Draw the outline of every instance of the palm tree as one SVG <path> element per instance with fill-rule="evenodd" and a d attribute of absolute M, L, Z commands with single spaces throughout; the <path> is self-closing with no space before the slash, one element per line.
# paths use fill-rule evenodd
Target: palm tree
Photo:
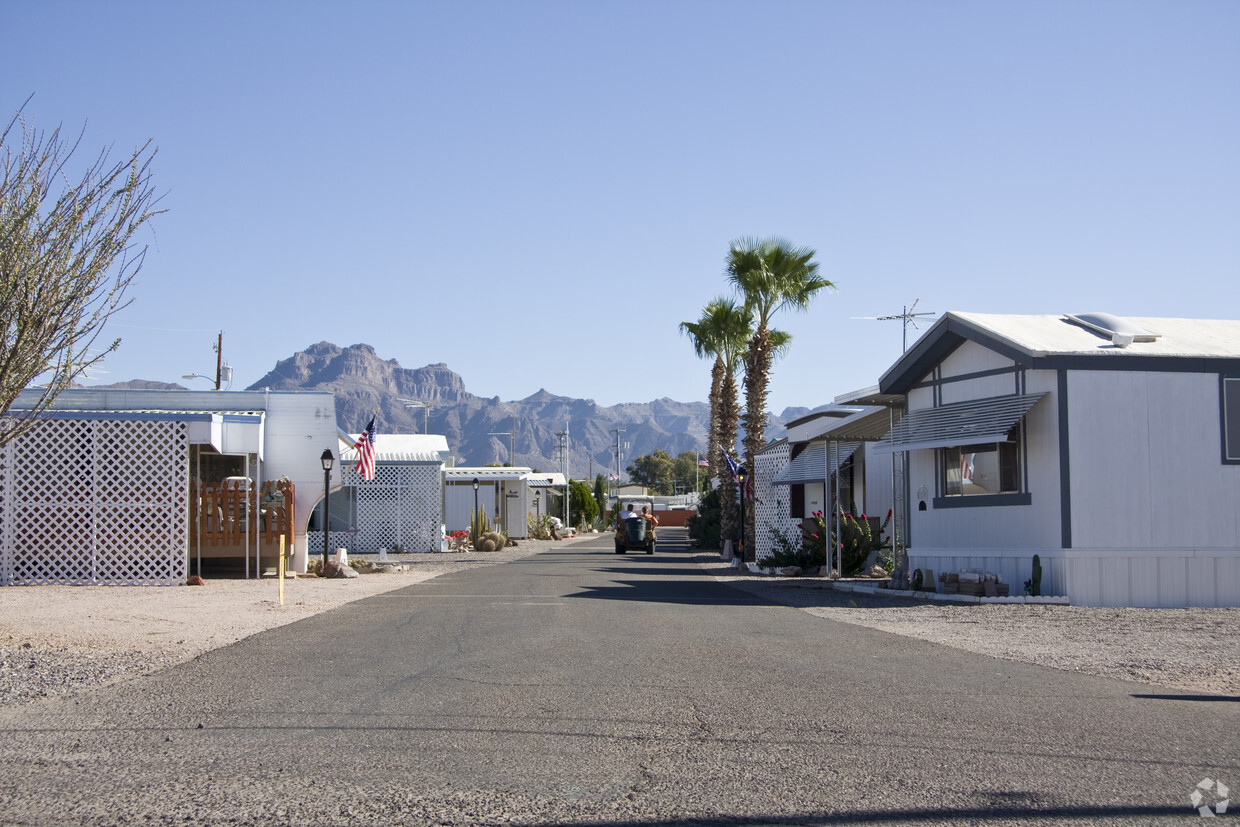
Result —
<path fill-rule="evenodd" d="M 735 485 L 722 457 L 734 454 L 737 434 L 739 405 L 735 378 L 752 331 L 750 316 L 730 298 L 718 297 L 704 307 L 701 318 L 696 322 L 681 322 L 680 331 L 690 337 L 696 355 L 701 358 L 714 357 L 710 395 L 710 416 L 707 452 L 710 475 L 720 478 L 722 507 L 721 536 L 731 539 L 736 537 L 739 523 Z"/>
<path fill-rule="evenodd" d="M 754 321 L 754 332 L 749 341 L 745 362 L 745 385 L 746 411 L 743 417 L 745 432 L 745 463 L 752 470 L 756 454 L 764 446 L 766 421 L 765 410 L 771 367 L 779 343 L 773 339 L 770 324 L 775 315 L 785 309 L 805 311 L 813 297 L 823 289 L 835 289 L 835 284 L 818 275 L 818 264 L 813 259 L 817 252 L 809 247 L 796 248 L 782 238 L 759 239 L 745 238 L 732 241 L 726 263 L 726 271 L 732 284 L 744 298 L 745 308 Z M 745 548 L 749 554 L 753 548 L 753 502 L 746 500 L 746 529 Z M 790 337 L 785 337 L 782 344 L 786 346 Z"/>

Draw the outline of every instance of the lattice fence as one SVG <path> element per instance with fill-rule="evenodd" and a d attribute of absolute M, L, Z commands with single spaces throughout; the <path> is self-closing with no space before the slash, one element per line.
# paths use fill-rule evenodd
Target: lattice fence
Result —
<path fill-rule="evenodd" d="M 786 442 L 769 447 L 755 457 L 754 495 L 757 499 L 755 503 L 755 560 L 761 560 L 771 555 L 774 545 L 774 537 L 777 532 L 788 538 L 800 538 L 799 520 L 789 516 L 789 502 L 790 488 L 786 485 L 773 485 L 772 481 L 787 469 L 789 462 L 789 448 Z"/>
<path fill-rule="evenodd" d="M 339 547 L 350 548 L 357 553 L 376 553 L 382 548 L 422 552 L 438 551 L 440 547 L 442 522 L 442 476 L 439 464 L 379 464 L 373 480 L 365 481 L 350 468 L 345 471 L 343 483 L 355 489 L 357 506 L 356 521 L 357 535 L 351 538 L 347 532 L 333 530 L 329 534 L 332 552 Z"/>
<path fill-rule="evenodd" d="M 186 422 L 118 420 L 49 420 L 2 448 L 0 520 L 0 585 L 36 585 L 40 584 L 171 585 L 183 583 L 186 575 L 189 445 Z"/>

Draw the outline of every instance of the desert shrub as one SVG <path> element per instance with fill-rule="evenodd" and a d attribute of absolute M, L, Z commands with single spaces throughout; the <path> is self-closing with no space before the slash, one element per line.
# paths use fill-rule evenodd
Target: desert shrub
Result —
<path fill-rule="evenodd" d="M 776 530 L 772 530 L 772 550 L 770 554 L 759 561 L 759 565 L 765 568 L 780 568 L 797 566 L 803 569 L 825 565 L 825 544 L 811 544 L 804 539 L 803 528 L 790 537 Z"/>

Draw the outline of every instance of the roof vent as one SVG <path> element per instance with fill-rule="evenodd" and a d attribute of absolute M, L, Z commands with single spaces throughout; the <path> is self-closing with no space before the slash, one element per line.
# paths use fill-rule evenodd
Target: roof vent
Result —
<path fill-rule="evenodd" d="M 1082 314 L 1065 314 L 1065 319 L 1109 340 L 1116 348 L 1125 348 L 1136 342 L 1155 342 L 1161 334 L 1152 332 L 1124 318 L 1112 314 L 1095 312 Z"/>

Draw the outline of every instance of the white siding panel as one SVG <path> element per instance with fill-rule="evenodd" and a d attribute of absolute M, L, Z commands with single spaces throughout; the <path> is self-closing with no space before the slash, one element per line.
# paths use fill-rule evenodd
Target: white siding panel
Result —
<path fill-rule="evenodd" d="M 988 348 L 967 340 L 940 362 L 942 377 L 947 378 L 1014 367 L 1013 361 Z M 1007 385 L 998 393 L 1003 394 L 1013 393 L 1013 379 L 1006 376 Z"/>
<path fill-rule="evenodd" d="M 1130 588 L 1128 600 L 1125 605 L 1136 607 L 1156 607 L 1160 605 L 1159 582 L 1159 558 L 1138 558 L 1132 560 L 1128 573 Z"/>
<path fill-rule="evenodd" d="M 1240 466 L 1224 465 L 1220 460 L 1217 377 L 1211 374 L 1184 374 L 1121 372 L 1082 372 L 1071 375 L 1069 396 L 1072 458 L 1073 544 L 1076 548 L 1140 549 L 1159 548 L 1204 548 L 1227 549 L 1240 547 L 1240 536 L 1234 504 L 1240 494 Z"/>
<path fill-rule="evenodd" d="M 1069 411 L 1073 546 L 1077 548 L 1137 548 L 1150 546 L 1153 516 L 1150 459 L 1147 447 L 1150 441 L 1146 386 L 1142 374 L 1090 371 L 1070 374 L 1068 398 Z"/>
<path fill-rule="evenodd" d="M 1150 605 L 1163 607 L 1188 606 L 1188 599 L 1187 569 L 1182 558 L 1168 557 L 1158 558 L 1158 598 Z"/>
<path fill-rule="evenodd" d="M 1217 562 L 1214 558 L 1206 557 L 1192 557 L 1186 559 L 1186 574 L 1188 598 L 1187 603 L 1193 606 L 1211 607 L 1219 605 L 1216 588 L 1217 580 L 1216 574 L 1217 568 Z"/>

